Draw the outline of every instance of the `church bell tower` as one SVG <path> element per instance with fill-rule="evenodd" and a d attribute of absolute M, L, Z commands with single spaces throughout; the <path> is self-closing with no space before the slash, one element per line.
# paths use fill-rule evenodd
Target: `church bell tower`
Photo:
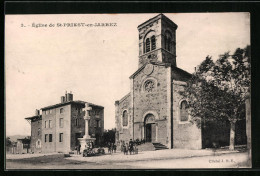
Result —
<path fill-rule="evenodd" d="M 143 65 L 149 62 L 155 62 L 168 63 L 174 66 L 176 66 L 176 30 L 178 26 L 172 21 L 164 15 L 163 14 L 159 14 L 143 23 L 138 26 L 139 36 L 139 68 Z"/>

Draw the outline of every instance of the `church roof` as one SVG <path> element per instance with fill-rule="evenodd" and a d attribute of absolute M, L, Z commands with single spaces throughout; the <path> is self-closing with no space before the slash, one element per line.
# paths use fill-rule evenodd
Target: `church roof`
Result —
<path fill-rule="evenodd" d="M 129 93 L 119 100 L 119 104 L 120 103 L 125 100 L 125 99 L 131 95 L 130 91 Z"/>
<path fill-rule="evenodd" d="M 144 22 L 137 27 L 138 29 L 142 28 L 152 22 L 159 19 L 164 19 L 164 21 L 166 21 L 174 27 L 177 28 L 178 27 L 177 24 L 176 24 L 171 20 L 163 14 L 161 13 L 156 16 L 152 18 L 151 18 L 148 20 Z"/>
<path fill-rule="evenodd" d="M 143 70 L 148 63 L 146 63 L 143 65 L 135 72 L 129 77 L 130 79 L 134 78 L 137 74 Z M 168 67 L 171 65 L 169 63 L 155 62 L 150 62 L 150 64 L 155 65 Z"/>
<path fill-rule="evenodd" d="M 188 72 L 178 67 L 174 66 L 172 66 L 172 70 L 175 71 L 179 72 L 180 74 L 188 78 L 191 78 L 191 75 L 193 75 Z"/>
<path fill-rule="evenodd" d="M 173 77 L 173 79 L 178 80 L 183 80 L 191 78 L 191 74 L 184 70 L 175 66 L 170 65 L 169 63 L 155 62 L 150 62 L 150 64 L 161 66 L 169 67 L 170 66 L 172 67 Z M 140 67 L 137 71 L 132 74 L 129 78 L 132 79 L 142 71 L 148 63 L 146 63 Z"/>

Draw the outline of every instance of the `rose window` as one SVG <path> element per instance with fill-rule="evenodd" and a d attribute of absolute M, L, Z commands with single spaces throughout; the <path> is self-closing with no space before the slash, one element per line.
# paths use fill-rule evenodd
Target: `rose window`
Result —
<path fill-rule="evenodd" d="M 144 90 L 148 92 L 152 92 L 154 90 L 155 86 L 153 81 L 149 80 L 147 81 L 146 81 L 144 86 Z"/>

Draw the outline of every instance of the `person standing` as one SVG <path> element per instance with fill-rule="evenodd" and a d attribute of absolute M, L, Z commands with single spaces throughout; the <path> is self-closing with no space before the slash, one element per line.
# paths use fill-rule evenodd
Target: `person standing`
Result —
<path fill-rule="evenodd" d="M 129 146 L 127 142 L 126 145 L 126 155 L 128 155 Z"/>
<path fill-rule="evenodd" d="M 133 152 L 133 146 L 134 144 L 131 138 L 129 144 L 129 148 L 130 156 Z"/>
<path fill-rule="evenodd" d="M 122 145 L 122 146 L 124 154 L 125 156 L 126 154 L 126 146 L 124 142 Z"/>
<path fill-rule="evenodd" d="M 81 146 L 80 143 L 77 147 L 77 154 L 79 155 L 80 154 L 80 150 Z"/>
<path fill-rule="evenodd" d="M 116 153 L 116 152 L 117 147 L 115 143 L 113 146 L 114 153 Z"/>

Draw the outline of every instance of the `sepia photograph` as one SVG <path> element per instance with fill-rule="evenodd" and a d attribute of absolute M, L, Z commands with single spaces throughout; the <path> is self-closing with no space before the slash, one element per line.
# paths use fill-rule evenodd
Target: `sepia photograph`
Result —
<path fill-rule="evenodd" d="M 127 170 L 142 169 L 146 170 L 163 169 L 199 169 L 252 168 L 251 125 L 251 63 L 250 12 L 223 12 L 219 13 L 132 13 L 76 14 L 9 14 L 5 15 L 5 147 L 5 170 L 67 170 L 120 169 Z"/>

